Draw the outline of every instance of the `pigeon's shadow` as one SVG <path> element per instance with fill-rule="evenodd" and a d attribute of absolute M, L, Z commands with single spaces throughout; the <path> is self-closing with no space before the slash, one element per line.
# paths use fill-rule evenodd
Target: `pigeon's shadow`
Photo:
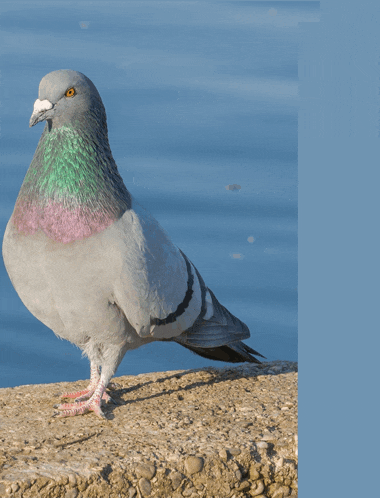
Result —
<path fill-rule="evenodd" d="M 215 384 L 232 380 L 238 380 L 244 378 L 257 378 L 268 374 L 267 372 L 253 371 L 233 369 L 224 369 L 204 368 L 202 369 L 197 369 L 176 373 L 170 376 L 167 376 L 145 382 L 139 383 L 130 387 L 126 388 L 111 390 L 112 397 L 115 401 L 115 404 L 107 404 L 107 418 L 111 420 L 114 418 L 113 411 L 123 405 L 127 405 L 160 397 L 166 395 L 176 393 L 180 402 L 183 398 L 180 393 L 200 387 L 207 386 L 211 386 Z M 212 376 L 206 380 L 202 380 L 195 382 L 190 382 L 186 385 L 182 385 L 175 388 L 168 389 L 164 388 L 159 392 L 146 396 L 139 397 L 132 399 L 124 399 L 125 395 L 144 388 L 152 384 L 160 384 L 173 379 L 177 380 L 182 379 L 186 380 L 187 376 L 192 375 L 197 372 L 204 372 L 208 374 L 212 373 Z M 293 367 L 289 366 L 288 373 L 297 371 L 297 366 Z M 270 375 L 278 375 L 285 372 L 277 372 Z"/>

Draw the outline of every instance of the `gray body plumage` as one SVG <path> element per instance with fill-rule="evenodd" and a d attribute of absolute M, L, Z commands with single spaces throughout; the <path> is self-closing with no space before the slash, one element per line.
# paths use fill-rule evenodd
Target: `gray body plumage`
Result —
<path fill-rule="evenodd" d="M 123 184 L 109 147 L 105 111 L 96 87 L 83 74 L 62 69 L 49 74 L 42 80 L 31 123 L 47 120 L 43 134 L 19 195 L 14 212 L 7 226 L 3 244 L 3 256 L 8 273 L 15 288 L 26 307 L 41 321 L 59 336 L 79 346 L 95 366 L 101 367 L 102 379 L 106 386 L 127 351 L 156 340 L 172 340 L 202 356 L 219 360 L 260 362 L 252 355 L 261 355 L 240 341 L 250 336 L 248 327 L 222 306 L 205 284 L 196 268 L 172 242 L 157 221 L 134 200 Z M 62 167 L 62 159 L 46 153 L 47 142 L 59 134 L 65 132 L 63 147 L 68 139 L 74 152 Z M 83 144 L 90 144 L 83 157 L 74 151 Z M 76 93 L 73 98 L 64 97 L 68 87 L 73 87 Z M 67 167 L 71 176 L 76 167 L 78 171 L 68 182 Z M 62 171 L 53 172 L 59 161 Z M 83 166 L 88 168 L 83 177 Z M 106 211 L 106 222 L 101 218 Z"/>

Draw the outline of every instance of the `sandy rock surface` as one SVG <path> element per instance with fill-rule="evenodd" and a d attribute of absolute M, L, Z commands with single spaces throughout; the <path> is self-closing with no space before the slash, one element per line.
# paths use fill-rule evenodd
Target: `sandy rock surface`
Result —
<path fill-rule="evenodd" d="M 258 497 L 277 498 L 297 496 L 297 363 L 275 361 L 258 365 L 246 364 L 236 367 L 164 372 L 114 378 L 117 388 L 110 393 L 119 405 L 105 405 L 104 410 L 108 420 L 101 420 L 92 413 L 68 418 L 55 418 L 53 405 L 60 401 L 56 394 L 85 388 L 89 381 L 25 386 L 0 389 L 0 497 L 63 498 L 102 497 L 225 498 Z"/>

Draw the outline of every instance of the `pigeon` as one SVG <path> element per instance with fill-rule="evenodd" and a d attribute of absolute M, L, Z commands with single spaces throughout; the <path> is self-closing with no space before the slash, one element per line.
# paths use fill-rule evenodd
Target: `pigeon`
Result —
<path fill-rule="evenodd" d="M 5 232 L 3 243 L 3 257 L 10 280 L 27 309 L 58 336 L 78 346 L 90 362 L 90 383 L 85 390 L 72 393 L 63 393 L 61 398 L 72 398 L 75 402 L 60 404 L 56 413 L 63 417 L 92 412 L 105 419 L 102 405 L 113 400 L 106 389 L 111 387 L 110 382 L 126 352 L 153 341 L 173 341 L 205 358 L 227 362 L 261 362 L 255 356 L 265 357 L 241 341 L 251 336 L 248 327 L 220 304 L 214 294 L 205 284 L 198 270 L 182 251 L 173 244 L 162 227 L 132 196 L 123 182 L 109 146 L 105 107 L 95 86 L 83 73 L 71 70 L 56 70 L 42 77 L 29 125 L 46 122 L 32 161 L 26 174 Z"/>

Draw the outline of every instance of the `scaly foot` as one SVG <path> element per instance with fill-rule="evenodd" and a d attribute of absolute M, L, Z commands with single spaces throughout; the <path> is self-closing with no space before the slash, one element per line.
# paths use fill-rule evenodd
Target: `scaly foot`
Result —
<path fill-rule="evenodd" d="M 92 411 L 100 418 L 107 419 L 101 409 L 101 402 L 105 393 L 105 387 L 100 380 L 95 390 L 94 389 L 89 400 L 83 401 L 77 401 L 74 403 L 63 404 L 59 405 L 54 406 L 63 412 L 57 413 L 53 416 L 62 417 L 73 416 L 83 414 Z M 86 396 L 90 393 L 86 392 Z M 110 398 L 108 394 L 108 398 Z"/>
<path fill-rule="evenodd" d="M 68 398 L 75 399 L 75 403 L 81 402 L 86 400 L 90 398 L 94 394 L 95 388 L 95 386 L 91 388 L 90 389 L 90 385 L 88 388 L 82 391 L 80 391 L 69 393 L 64 393 L 59 396 L 62 398 Z M 109 394 L 105 391 L 103 392 L 102 399 L 107 403 L 111 402 L 115 403 L 114 401 Z"/>
<path fill-rule="evenodd" d="M 54 414 L 55 417 L 61 418 L 71 416 L 80 415 L 92 411 L 100 418 L 106 419 L 106 417 L 102 411 L 100 406 L 100 402 L 93 400 L 91 397 L 89 400 L 76 403 L 72 403 L 57 405 L 55 405 L 58 409 L 63 411 Z"/>

